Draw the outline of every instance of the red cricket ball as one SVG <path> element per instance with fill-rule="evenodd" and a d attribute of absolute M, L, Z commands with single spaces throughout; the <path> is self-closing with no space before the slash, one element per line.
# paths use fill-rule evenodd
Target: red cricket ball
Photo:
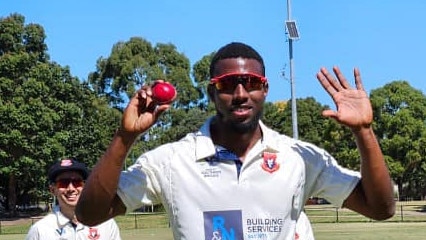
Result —
<path fill-rule="evenodd" d="M 168 82 L 158 82 L 157 84 L 156 82 L 152 88 L 152 98 L 159 104 L 167 104 L 173 101 L 177 93 L 175 87 L 171 84 Z"/>

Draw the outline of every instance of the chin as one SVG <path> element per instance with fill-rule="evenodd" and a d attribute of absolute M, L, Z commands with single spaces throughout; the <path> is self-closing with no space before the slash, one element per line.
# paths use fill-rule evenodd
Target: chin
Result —
<path fill-rule="evenodd" d="M 234 122 L 230 123 L 230 127 L 235 131 L 239 133 L 243 133 L 250 132 L 256 129 L 258 125 L 258 119 L 252 120 L 254 119 L 250 119 L 250 120 L 242 122 Z"/>
<path fill-rule="evenodd" d="M 69 199 L 63 199 L 63 203 L 69 206 L 75 207 L 77 205 L 78 199 L 71 200 Z"/>

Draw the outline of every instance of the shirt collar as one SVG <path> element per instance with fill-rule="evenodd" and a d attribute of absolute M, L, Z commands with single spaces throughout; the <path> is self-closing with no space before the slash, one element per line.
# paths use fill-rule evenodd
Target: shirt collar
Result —
<path fill-rule="evenodd" d="M 215 116 L 208 118 L 199 130 L 199 131 L 195 133 L 195 140 L 194 138 L 195 143 L 196 159 L 197 161 L 203 159 L 213 156 L 215 154 L 216 150 L 215 146 L 211 138 L 210 129 L 210 125 L 212 120 Z M 262 131 L 263 137 L 262 143 L 264 147 L 265 151 L 274 152 L 278 152 L 278 146 L 274 137 L 275 134 L 278 134 L 264 125 L 262 121 L 259 121 L 259 124 Z"/>
<path fill-rule="evenodd" d="M 71 220 L 61 213 L 63 212 L 60 211 L 60 207 L 61 206 L 57 205 L 53 207 L 53 211 L 55 214 L 56 215 L 58 224 L 60 228 L 61 228 L 68 224 L 71 224 Z M 82 227 L 81 223 L 78 223 L 77 226 L 78 230 L 79 229 Z"/>
<path fill-rule="evenodd" d="M 60 206 L 59 205 L 55 205 L 53 208 L 53 212 L 54 212 L 57 218 L 57 221 L 59 226 L 62 227 L 69 223 L 70 222 L 70 218 L 69 220 L 65 215 L 64 216 L 60 210 Z"/>
<path fill-rule="evenodd" d="M 279 141 L 276 140 L 282 140 L 281 137 L 284 136 L 275 131 L 269 128 L 261 121 L 259 121 L 259 124 L 261 128 L 263 136 L 263 140 L 262 143 L 264 147 L 265 150 L 263 151 L 274 152 L 279 152 L 279 149 L 281 149 L 279 146 Z"/>
<path fill-rule="evenodd" d="M 199 131 L 195 133 L 195 137 L 194 139 L 195 143 L 196 159 L 197 161 L 211 156 L 215 154 L 215 147 L 213 142 L 211 138 L 210 129 L 210 124 L 212 120 L 215 117 L 210 117 L 205 122 L 199 130 Z"/>

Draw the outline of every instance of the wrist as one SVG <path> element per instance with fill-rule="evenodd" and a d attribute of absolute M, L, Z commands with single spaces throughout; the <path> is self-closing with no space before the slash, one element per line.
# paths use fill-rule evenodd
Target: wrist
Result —
<path fill-rule="evenodd" d="M 124 142 L 129 142 L 133 143 L 135 140 L 140 134 L 132 132 L 127 131 L 125 130 L 121 127 L 117 128 L 117 129 L 115 133 L 115 136 L 119 138 Z"/>
<path fill-rule="evenodd" d="M 360 137 L 364 137 L 371 136 L 371 135 L 375 136 L 373 129 L 371 125 L 365 125 L 367 126 L 362 126 L 358 128 L 352 128 L 351 131 L 357 138 Z"/>
<path fill-rule="evenodd" d="M 354 134 L 370 131 L 372 131 L 372 125 L 370 124 L 364 124 L 366 125 L 362 125 L 357 127 L 350 128 L 350 129 Z"/>

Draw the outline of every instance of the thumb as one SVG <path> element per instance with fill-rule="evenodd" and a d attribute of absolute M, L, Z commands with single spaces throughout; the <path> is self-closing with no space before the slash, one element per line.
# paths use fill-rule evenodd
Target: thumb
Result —
<path fill-rule="evenodd" d="M 160 117 L 162 113 L 166 111 L 172 106 L 168 104 L 164 104 L 162 105 L 158 105 L 156 109 L 155 110 L 155 117 L 157 120 L 159 116 Z"/>
<path fill-rule="evenodd" d="M 332 110 L 325 110 L 322 112 L 322 116 L 327 117 L 336 118 L 337 114 L 338 113 Z"/>

